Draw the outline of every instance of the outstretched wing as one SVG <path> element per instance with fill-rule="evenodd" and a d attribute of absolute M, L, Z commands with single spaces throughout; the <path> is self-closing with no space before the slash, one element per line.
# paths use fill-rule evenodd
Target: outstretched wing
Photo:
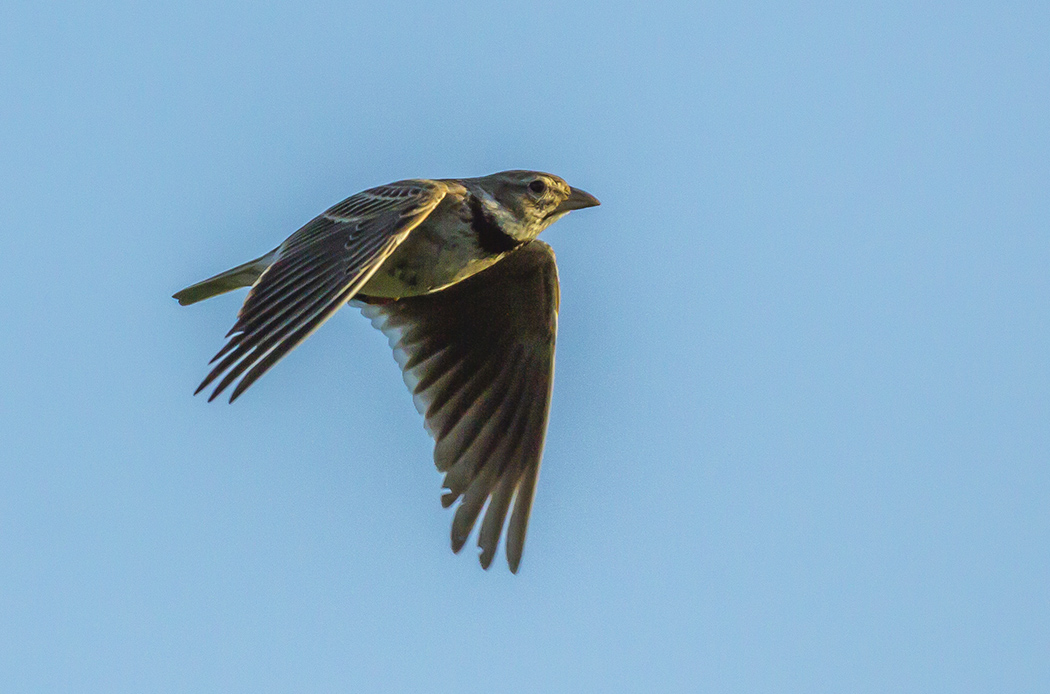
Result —
<path fill-rule="evenodd" d="M 208 400 L 213 399 L 240 377 L 229 398 L 231 402 L 358 292 L 389 255 L 437 205 L 447 193 L 447 186 L 439 181 L 423 180 L 405 180 L 361 192 L 336 205 L 298 230 L 278 248 L 275 261 L 261 276 L 248 295 L 223 348 L 212 360 L 219 362 L 198 387 L 197 394 L 224 373 Z"/>
<path fill-rule="evenodd" d="M 554 254 L 544 242 L 533 241 L 476 275 L 436 293 L 384 303 L 363 305 L 363 313 L 387 335 L 428 430 L 436 441 L 434 456 L 438 470 L 445 471 L 443 505 L 447 507 L 463 496 L 454 516 L 451 535 L 453 551 L 460 551 L 488 500 L 488 505 L 479 535 L 480 561 L 486 569 L 494 556 L 511 502 L 514 506 L 507 532 L 507 556 L 511 571 L 518 571 L 545 438 L 553 376 L 558 300 L 558 283 Z"/>

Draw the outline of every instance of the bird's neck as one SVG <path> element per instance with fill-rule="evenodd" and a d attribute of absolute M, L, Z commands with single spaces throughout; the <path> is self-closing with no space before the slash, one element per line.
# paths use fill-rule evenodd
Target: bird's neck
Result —
<path fill-rule="evenodd" d="M 512 213 L 501 205 L 486 193 L 470 193 L 468 197 L 471 228 L 477 238 L 478 246 L 488 254 L 501 254 L 511 251 L 532 238 L 522 222 L 514 217 Z"/>

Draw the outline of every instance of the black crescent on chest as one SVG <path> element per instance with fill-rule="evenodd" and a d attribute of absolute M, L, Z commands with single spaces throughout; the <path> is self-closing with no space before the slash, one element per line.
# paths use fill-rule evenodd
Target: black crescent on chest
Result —
<path fill-rule="evenodd" d="M 520 246 L 523 242 L 516 239 L 504 231 L 494 217 L 487 211 L 479 198 L 474 195 L 469 195 L 468 205 L 470 212 L 470 226 L 477 239 L 478 246 L 483 251 L 492 255 L 496 255 L 508 252 Z"/>

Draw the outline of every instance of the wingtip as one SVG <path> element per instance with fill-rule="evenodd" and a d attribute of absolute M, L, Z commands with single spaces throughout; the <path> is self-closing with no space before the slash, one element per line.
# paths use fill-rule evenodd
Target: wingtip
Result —
<path fill-rule="evenodd" d="M 479 560 L 483 569 L 487 571 L 489 568 L 495 555 L 495 547 L 483 548 L 479 555 Z"/>
<path fill-rule="evenodd" d="M 510 572 L 517 575 L 520 564 L 522 557 L 521 553 L 508 552 L 507 560 Z"/>

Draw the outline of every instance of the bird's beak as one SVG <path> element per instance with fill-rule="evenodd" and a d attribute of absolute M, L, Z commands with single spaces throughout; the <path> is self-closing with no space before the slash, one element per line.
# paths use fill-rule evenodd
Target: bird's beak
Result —
<path fill-rule="evenodd" d="M 570 188 L 570 195 L 554 210 L 555 214 L 566 213 L 573 210 L 581 209 L 600 205 L 600 201 L 592 195 L 582 190 L 575 188 Z"/>

